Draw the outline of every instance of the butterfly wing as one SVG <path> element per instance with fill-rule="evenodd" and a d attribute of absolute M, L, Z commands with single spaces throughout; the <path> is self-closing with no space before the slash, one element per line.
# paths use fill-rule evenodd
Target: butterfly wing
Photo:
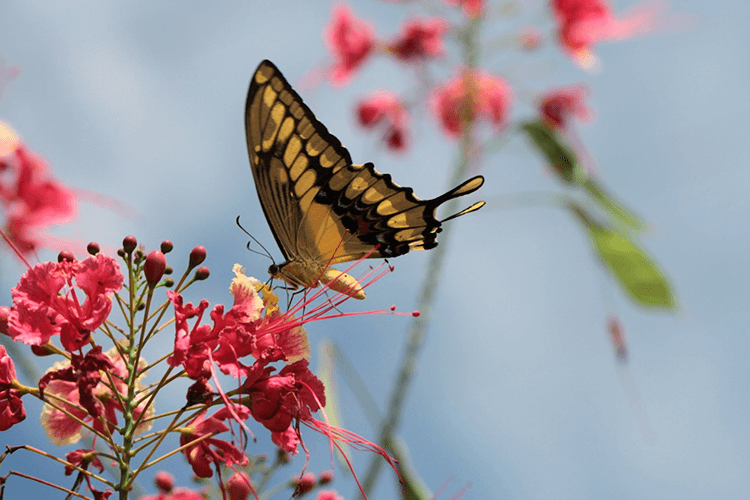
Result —
<path fill-rule="evenodd" d="M 435 215 L 437 207 L 448 200 L 474 192 L 484 183 L 481 176 L 472 178 L 450 191 L 432 200 L 421 200 L 414 195 L 411 188 L 402 187 L 392 182 L 390 175 L 377 172 L 372 164 L 353 165 L 349 153 L 315 116 L 271 61 L 262 61 L 250 84 L 246 107 L 246 132 L 249 157 L 261 205 L 281 250 L 287 260 L 309 262 L 324 268 L 327 264 L 355 260 L 371 252 L 370 257 L 394 257 L 415 249 L 429 249 L 437 245 L 436 238 L 442 224 Z M 479 202 L 447 219 L 453 218 L 478 209 L 485 203 Z"/>

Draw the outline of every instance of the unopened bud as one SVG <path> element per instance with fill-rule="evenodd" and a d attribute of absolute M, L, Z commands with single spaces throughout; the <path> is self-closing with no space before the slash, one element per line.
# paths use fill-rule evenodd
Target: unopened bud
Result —
<path fill-rule="evenodd" d="M 187 392 L 186 399 L 189 405 L 207 403 L 211 400 L 213 393 L 212 387 L 204 380 L 199 380 L 190 386 Z"/>
<path fill-rule="evenodd" d="M 166 278 L 163 283 L 165 287 L 170 288 L 174 286 L 174 280 L 171 278 Z"/>
<path fill-rule="evenodd" d="M 205 266 L 201 266 L 196 270 L 195 275 L 195 280 L 198 281 L 204 280 L 208 278 L 210 274 L 210 270 L 206 267 Z"/>
<path fill-rule="evenodd" d="M 100 251 L 100 247 L 96 242 L 92 242 L 87 245 L 87 251 L 90 255 L 94 256 L 98 254 Z"/>
<path fill-rule="evenodd" d="M 161 244 L 160 248 L 162 252 L 166 254 L 167 253 L 171 252 L 173 248 L 173 243 L 169 240 L 164 240 Z"/>
<path fill-rule="evenodd" d="M 173 268 L 170 266 L 166 266 L 164 273 L 164 274 L 169 275 L 171 275 L 173 272 Z"/>
<path fill-rule="evenodd" d="M 75 258 L 72 252 L 64 250 L 65 251 L 61 251 L 58 255 L 58 263 L 60 263 L 64 261 L 73 262 L 75 261 Z"/>
<path fill-rule="evenodd" d="M 137 240 L 134 236 L 130 235 L 123 239 L 123 249 L 125 253 L 130 254 L 136 249 L 137 245 Z"/>
<path fill-rule="evenodd" d="M 189 264 L 189 269 L 192 269 L 201 264 L 205 260 L 206 256 L 206 251 L 205 247 L 201 246 L 197 246 L 190 251 Z"/>
<path fill-rule="evenodd" d="M 165 493 L 169 493 L 173 489 L 175 481 L 174 477 L 169 473 L 165 471 L 160 471 L 155 474 L 154 479 L 156 485 L 158 489 Z"/>
<path fill-rule="evenodd" d="M 317 481 L 315 475 L 311 472 L 306 472 L 301 478 L 297 477 L 293 478 L 292 483 L 297 486 L 297 492 L 301 495 L 306 493 L 313 489 Z"/>
<path fill-rule="evenodd" d="M 41 357 L 47 356 L 55 353 L 55 351 L 49 347 L 52 345 L 48 343 L 41 345 L 32 345 L 31 350 L 34 355 Z"/>
<path fill-rule="evenodd" d="M 11 311 L 9 307 L 5 306 L 0 306 L 0 333 L 3 334 L 8 335 L 8 318 Z"/>
<path fill-rule="evenodd" d="M 154 250 L 147 257 L 143 268 L 147 283 L 152 288 L 156 286 L 163 276 L 166 268 L 166 259 L 162 251 Z"/>
<path fill-rule="evenodd" d="M 320 473 L 319 478 L 319 484 L 322 485 L 327 484 L 333 481 L 334 477 L 334 474 L 332 470 L 325 470 Z"/>
<path fill-rule="evenodd" d="M 251 492 L 251 484 L 247 475 L 241 472 L 236 472 L 228 482 L 227 485 L 228 498 L 231 500 L 246 500 L 249 496 Z"/>

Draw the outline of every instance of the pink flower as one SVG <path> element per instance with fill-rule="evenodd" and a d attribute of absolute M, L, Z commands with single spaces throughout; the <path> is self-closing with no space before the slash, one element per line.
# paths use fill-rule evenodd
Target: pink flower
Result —
<path fill-rule="evenodd" d="M 465 15 L 470 18 L 475 18 L 479 16 L 484 12 L 485 4 L 485 0 L 446 0 L 444 1 L 450 5 L 457 6 L 461 6 Z"/>
<path fill-rule="evenodd" d="M 344 498 L 338 495 L 335 490 L 322 490 L 317 494 L 316 500 L 344 500 Z"/>
<path fill-rule="evenodd" d="M 465 69 L 462 75 L 457 76 L 433 90 L 431 98 L 431 106 L 445 132 L 450 136 L 457 137 L 463 133 L 467 124 L 472 122 L 479 118 L 483 118 L 489 121 L 498 129 L 502 129 L 506 123 L 509 115 L 512 96 L 512 91 L 509 85 L 502 79 L 480 70 L 473 70 Z"/>
<path fill-rule="evenodd" d="M 285 367 L 277 375 L 271 375 L 268 369 L 264 370 L 261 376 L 255 379 L 249 377 L 243 386 L 249 397 L 249 407 L 253 417 L 271 431 L 276 432 L 284 432 L 288 430 L 293 420 L 312 420 L 312 414 L 325 405 L 324 385 L 309 369 L 309 364 L 307 360 L 302 360 Z"/>
<path fill-rule="evenodd" d="M 8 333 L 14 339 L 30 345 L 45 345 L 53 335 L 60 334 L 63 346 L 70 351 L 78 350 L 88 343 L 91 333 L 101 326 L 108 316 L 112 306 L 110 295 L 122 288 L 123 277 L 115 260 L 102 254 L 81 261 L 53 263 L 49 262 L 37 264 L 22 276 L 17 287 L 11 290 L 13 305 L 8 320 Z M 76 289 L 85 292 L 85 299 L 82 303 Z"/>
<path fill-rule="evenodd" d="M 350 9 L 345 4 L 339 4 L 334 8 L 332 21 L 325 31 L 325 39 L 334 59 L 334 65 L 331 76 L 333 83 L 338 84 L 347 83 L 354 71 L 362 65 L 367 57 L 372 53 L 374 46 L 373 28 L 367 22 L 355 19 Z"/>
<path fill-rule="evenodd" d="M 378 91 L 357 105 L 356 111 L 358 120 L 363 127 L 372 128 L 384 122 L 384 140 L 390 149 L 396 151 L 403 151 L 408 145 L 408 113 L 402 102 L 392 93 L 385 91 Z"/>
<path fill-rule="evenodd" d="M 95 450 L 87 449 L 78 449 L 65 455 L 67 460 L 71 465 L 67 465 L 65 467 L 65 475 L 71 475 L 75 469 L 71 466 L 73 465 L 81 468 L 87 470 L 90 465 L 97 469 L 100 473 L 103 472 L 104 468 L 103 464 L 97 456 L 97 452 Z"/>
<path fill-rule="evenodd" d="M 273 444 L 276 444 L 279 449 L 287 453 L 294 455 L 298 453 L 298 446 L 300 442 L 300 437 L 297 431 L 291 426 L 284 431 L 278 432 L 273 431 L 271 435 Z"/>
<path fill-rule="evenodd" d="M 25 409 L 21 401 L 18 390 L 13 388 L 14 384 L 17 380 L 17 377 L 13 361 L 8 354 L 4 346 L 0 344 L 0 431 L 3 431 L 24 420 L 26 416 Z"/>
<path fill-rule="evenodd" d="M 236 465 L 245 465 L 249 462 L 242 450 L 230 442 L 212 437 L 197 440 L 207 435 L 229 431 L 230 429 L 223 421 L 235 418 L 233 414 L 244 420 L 248 417 L 249 411 L 244 407 L 235 405 L 232 413 L 224 406 L 207 419 L 205 410 L 185 428 L 180 429 L 180 445 L 184 446 L 197 441 L 194 445 L 186 447 L 184 452 L 196 476 L 204 478 L 212 477 L 211 463 L 217 468 L 221 465 L 228 467 Z"/>
<path fill-rule="evenodd" d="M 565 129 L 570 119 L 574 116 L 584 121 L 588 121 L 592 119 L 592 112 L 586 107 L 585 100 L 587 90 L 583 85 L 574 86 L 557 89 L 547 92 L 542 98 L 539 106 L 541 116 L 552 128 L 561 129 Z"/>
<path fill-rule="evenodd" d="M 0 159 L 0 174 L 6 179 L 0 178 L 0 199 L 6 207 L 7 233 L 22 253 L 29 253 L 40 244 L 39 230 L 52 224 L 70 221 L 75 215 L 75 206 L 76 198 L 73 192 L 51 177 L 47 162 L 19 142 L 13 154 Z"/>
<path fill-rule="evenodd" d="M 615 18 L 609 6 L 605 0 L 552 0 L 552 7 L 559 26 L 559 34 L 560 42 L 565 51 L 581 66 L 585 68 L 590 68 L 597 62 L 593 52 L 593 46 L 597 43 L 608 40 L 622 40 L 653 31 L 665 22 L 659 17 L 664 8 L 663 3 L 654 0 L 648 4 L 644 2 L 635 8 L 627 15 L 621 18 Z"/>
<path fill-rule="evenodd" d="M 401 32 L 395 41 L 387 45 L 388 49 L 400 59 L 407 61 L 418 59 L 423 59 L 432 58 L 443 55 L 444 51 L 443 36 L 449 29 L 449 24 L 444 19 L 438 18 L 432 18 L 428 19 L 420 19 L 407 21 L 403 26 Z"/>
<path fill-rule="evenodd" d="M 50 403 L 45 404 L 41 418 L 42 424 L 49 439 L 57 445 L 73 444 L 82 438 L 83 427 L 78 420 L 88 423 L 97 430 L 104 431 L 100 416 L 104 416 L 110 433 L 118 422 L 117 413 L 124 410 L 119 404 L 128 394 L 127 380 L 128 370 L 117 349 L 114 347 L 105 353 L 101 353 L 101 346 L 97 346 L 83 356 L 73 352 L 71 360 L 57 363 L 43 376 L 39 383 L 40 389 Z M 138 420 L 145 411 L 145 418 L 153 413 L 153 407 L 147 407 L 144 399 L 133 411 L 134 418 Z M 137 434 L 149 429 L 151 425 L 150 421 L 141 421 L 137 429 Z M 145 374 L 136 379 L 136 390 L 141 390 L 141 380 Z M 112 378 L 106 377 L 106 384 L 101 380 L 104 372 L 110 373 Z M 147 363 L 142 357 L 138 369 L 144 369 Z M 111 382 L 118 395 L 108 387 Z M 79 420 L 73 419 L 68 412 Z"/>

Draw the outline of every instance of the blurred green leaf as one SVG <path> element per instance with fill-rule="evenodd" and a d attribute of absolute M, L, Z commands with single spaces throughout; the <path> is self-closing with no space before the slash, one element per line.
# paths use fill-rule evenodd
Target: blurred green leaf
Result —
<path fill-rule="evenodd" d="M 601 259 L 623 286 L 633 299 L 642 305 L 647 307 L 672 309 L 676 308 L 677 304 L 670 285 L 664 274 L 647 253 L 637 245 L 624 236 L 596 222 L 577 204 L 571 204 L 572 210 L 586 226 L 596 249 Z"/>
<path fill-rule="evenodd" d="M 594 180 L 589 178 L 583 184 L 591 196 L 605 209 L 611 214 L 632 228 L 638 230 L 643 229 L 646 225 L 644 221 L 618 202 L 605 191 L 603 187 Z"/>
<path fill-rule="evenodd" d="M 402 491 L 404 500 L 430 500 L 434 498 L 426 484 L 416 471 L 411 461 L 407 446 L 401 438 L 395 437 L 387 443 L 386 448 L 391 450 L 393 456 L 399 463 L 399 469 L 403 483 L 399 485 L 403 489 Z"/>
<path fill-rule="evenodd" d="M 550 165 L 562 180 L 569 183 L 582 182 L 585 177 L 584 173 L 579 168 L 576 155 L 572 148 L 567 145 L 562 137 L 542 122 L 538 121 L 525 122 L 521 124 L 521 128 L 529 137 L 538 150 L 542 153 Z"/>

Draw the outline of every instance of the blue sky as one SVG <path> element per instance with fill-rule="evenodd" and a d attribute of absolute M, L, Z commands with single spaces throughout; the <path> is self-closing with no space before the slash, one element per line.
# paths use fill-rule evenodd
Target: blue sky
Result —
<path fill-rule="evenodd" d="M 530 97 L 551 85 L 587 83 L 597 120 L 577 128 L 606 185 L 651 224 L 642 242 L 670 276 L 682 306 L 677 315 L 646 311 L 634 306 L 598 266 L 581 228 L 567 213 L 547 207 L 502 209 L 506 195 L 559 189 L 529 145 L 518 135 L 480 166 L 487 183 L 476 197 L 489 202 L 483 210 L 456 221 L 435 311 L 401 429 L 419 473 L 434 490 L 453 476 L 448 493 L 472 483 L 464 498 L 595 499 L 744 498 L 750 487 L 748 324 L 750 252 L 747 187 L 750 183 L 745 149 L 750 81 L 749 4 L 728 0 L 712 4 L 695 1 L 674 2 L 670 12 L 691 18 L 690 28 L 598 47 L 602 70 L 592 76 L 577 69 L 552 45 L 532 55 L 486 51 L 486 68 L 507 77 L 517 90 L 514 117 L 531 117 Z M 261 59 L 272 59 L 293 84 L 328 61 L 321 33 L 334 4 L 320 2 L 118 3 L 25 1 L 0 6 L 0 57 L 23 71 L 1 96 L 0 118 L 12 124 L 31 148 L 49 158 L 56 175 L 69 185 L 117 198 L 142 214 L 130 218 L 84 201 L 77 220 L 55 234 L 116 247 L 128 233 L 151 249 L 165 238 L 175 241 L 174 266 L 179 270 L 194 244 L 207 246 L 212 278 L 189 298 L 227 304 L 231 265 L 238 261 L 262 279 L 269 262 L 245 251 L 246 237 L 234 226 L 236 217 L 279 258 L 256 198 L 244 144 L 243 107 L 249 79 Z M 348 146 L 355 162 L 371 161 L 425 199 L 443 193 L 456 150 L 425 113 L 414 117 L 415 146 L 407 155 L 393 157 L 353 122 L 353 106 L 363 93 L 386 86 L 415 94 L 413 81 L 403 67 L 382 57 L 369 64 L 346 88 L 319 85 L 301 93 L 321 121 Z M 333 338 L 354 363 L 383 407 L 399 361 L 409 323 L 405 317 L 380 317 L 373 319 L 352 318 L 310 326 L 311 339 Z M 367 302 L 347 305 L 350 311 L 398 305 L 400 310 L 413 310 L 428 256 L 425 251 L 394 260 L 396 271 L 369 289 Z M 374 23 L 382 36 L 395 34 L 408 9 L 388 2 L 353 1 L 355 14 Z M 521 16 L 489 22 L 487 38 L 533 23 L 548 33 L 553 26 L 542 1 L 526 2 Z M 623 367 L 616 362 L 605 329 L 606 313 L 614 308 L 621 315 L 630 343 L 631 361 Z M 344 389 L 346 426 L 366 437 L 374 437 L 350 393 Z M 33 405 L 26 423 L 2 436 L 8 445 L 38 438 Z M 8 255 L 2 261 L 3 289 L 11 288 L 22 271 Z M 327 444 L 320 441 L 313 471 L 328 467 Z M 385 478 L 376 498 L 392 498 L 396 488 Z M 15 454 L 0 469 L 21 469 L 26 458 Z M 351 482 L 335 484 L 346 499 L 354 496 Z M 452 52 L 440 70 L 447 77 L 457 56 Z M 370 457 L 354 455 L 356 465 L 362 470 Z M 616 1 L 620 13 L 635 2 Z"/>

